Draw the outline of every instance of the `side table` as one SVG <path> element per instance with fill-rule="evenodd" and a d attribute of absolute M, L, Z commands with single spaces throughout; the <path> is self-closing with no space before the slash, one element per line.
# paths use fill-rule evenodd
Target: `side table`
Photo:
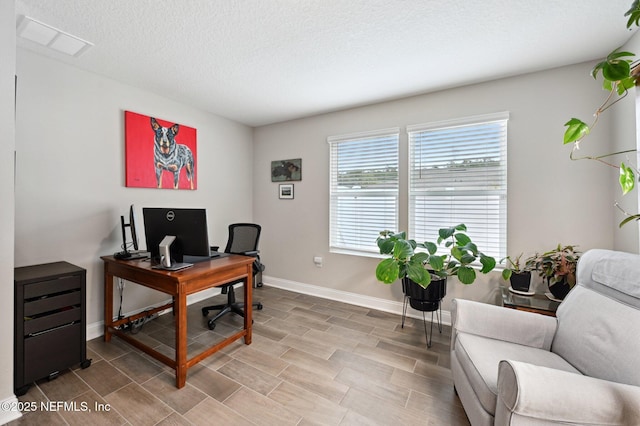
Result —
<path fill-rule="evenodd" d="M 541 293 L 536 293 L 530 296 L 519 295 L 512 293 L 506 286 L 500 286 L 502 294 L 502 300 L 503 306 L 508 308 L 532 312 L 550 316 L 555 316 L 558 307 L 560 303 L 556 301 L 551 300 Z"/>

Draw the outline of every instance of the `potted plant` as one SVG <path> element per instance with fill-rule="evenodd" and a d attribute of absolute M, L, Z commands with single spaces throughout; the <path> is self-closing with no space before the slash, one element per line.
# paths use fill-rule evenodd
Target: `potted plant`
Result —
<path fill-rule="evenodd" d="M 478 260 L 481 265 L 480 272 L 487 273 L 495 268 L 496 262 L 494 258 L 483 254 L 465 233 L 467 229 L 464 223 L 456 226 L 440 229 L 436 242 L 430 242 L 418 243 L 414 240 L 407 239 L 406 232 L 395 233 L 391 231 L 382 231 L 376 242 L 382 254 L 391 256 L 381 261 L 376 268 L 376 278 L 383 283 L 389 284 L 406 277 L 426 289 L 434 278 L 446 278 L 450 276 L 455 276 L 464 284 L 470 284 L 474 282 L 476 277 L 476 269 L 471 265 Z M 444 255 L 437 253 L 438 247 L 443 243 L 447 251 Z M 425 250 L 416 250 L 418 247 Z"/>
<path fill-rule="evenodd" d="M 403 307 L 402 326 L 404 326 L 407 304 L 423 313 L 427 343 L 427 347 L 431 347 L 431 339 L 427 330 L 424 312 L 432 312 L 431 329 L 433 325 L 433 313 L 441 307 L 440 303 L 446 294 L 447 277 L 455 276 L 464 284 L 472 284 L 476 279 L 476 269 L 471 265 L 478 260 L 481 265 L 480 272 L 487 273 L 495 268 L 496 262 L 494 258 L 483 254 L 465 233 L 467 229 L 464 223 L 456 226 L 440 229 L 436 242 L 419 243 L 406 237 L 406 232 L 395 233 L 391 231 L 381 231 L 377 243 L 381 254 L 389 255 L 390 257 L 381 261 L 376 268 L 376 278 L 383 283 L 390 284 L 401 278 L 403 291 L 405 295 Z M 443 242 L 446 249 L 446 254 L 437 254 L 438 248 Z M 442 331 L 440 321 L 441 315 L 438 315 L 438 329 Z"/>
<path fill-rule="evenodd" d="M 526 260 L 531 263 L 533 270 L 536 270 L 540 277 L 547 281 L 551 294 L 556 298 L 562 300 L 576 284 L 576 268 L 580 253 L 574 249 L 576 246 L 569 245 L 563 246 L 560 243 L 555 249 L 539 254 L 538 253 Z"/>
<path fill-rule="evenodd" d="M 529 292 L 531 275 L 532 261 L 526 260 L 523 265 L 521 259 L 524 253 L 521 253 L 515 257 L 507 256 L 500 261 L 501 264 L 506 261 L 506 265 L 502 273 L 502 278 L 510 283 L 511 289 L 517 292 Z"/>

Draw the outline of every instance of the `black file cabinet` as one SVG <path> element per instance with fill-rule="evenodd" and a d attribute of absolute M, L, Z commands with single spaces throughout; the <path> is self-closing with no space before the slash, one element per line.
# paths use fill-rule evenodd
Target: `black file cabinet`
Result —
<path fill-rule="evenodd" d="M 66 262 L 51 263 L 15 268 L 14 273 L 15 298 L 14 357 L 14 387 L 17 396 L 23 395 L 34 381 L 44 378 L 54 378 L 60 371 L 78 364 L 85 369 L 92 362 L 86 358 L 86 270 Z"/>

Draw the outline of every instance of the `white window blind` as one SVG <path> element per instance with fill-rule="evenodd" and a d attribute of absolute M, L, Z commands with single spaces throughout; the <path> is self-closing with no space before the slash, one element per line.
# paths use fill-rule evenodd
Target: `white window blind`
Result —
<path fill-rule="evenodd" d="M 371 132 L 329 137 L 328 141 L 330 148 L 330 252 L 360 252 L 379 253 L 376 242 L 379 232 L 386 229 L 397 230 L 398 222 L 398 160 L 399 128 Z"/>
<path fill-rule="evenodd" d="M 500 259 L 506 255 L 507 195 L 507 129 L 508 113 L 500 113 L 421 125 L 408 126 L 410 162 L 409 204 L 409 224 L 411 237 L 418 241 L 436 241 L 439 228 L 465 223 L 468 229 L 468 234 L 482 252 Z"/>

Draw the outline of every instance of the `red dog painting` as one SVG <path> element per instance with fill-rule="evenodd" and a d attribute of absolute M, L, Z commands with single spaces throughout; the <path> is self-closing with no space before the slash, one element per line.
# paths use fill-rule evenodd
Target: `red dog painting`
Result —
<path fill-rule="evenodd" d="M 196 172 L 197 157 L 196 144 L 196 129 L 186 126 L 128 111 L 125 111 L 126 187 L 189 189 L 197 189 Z"/>

